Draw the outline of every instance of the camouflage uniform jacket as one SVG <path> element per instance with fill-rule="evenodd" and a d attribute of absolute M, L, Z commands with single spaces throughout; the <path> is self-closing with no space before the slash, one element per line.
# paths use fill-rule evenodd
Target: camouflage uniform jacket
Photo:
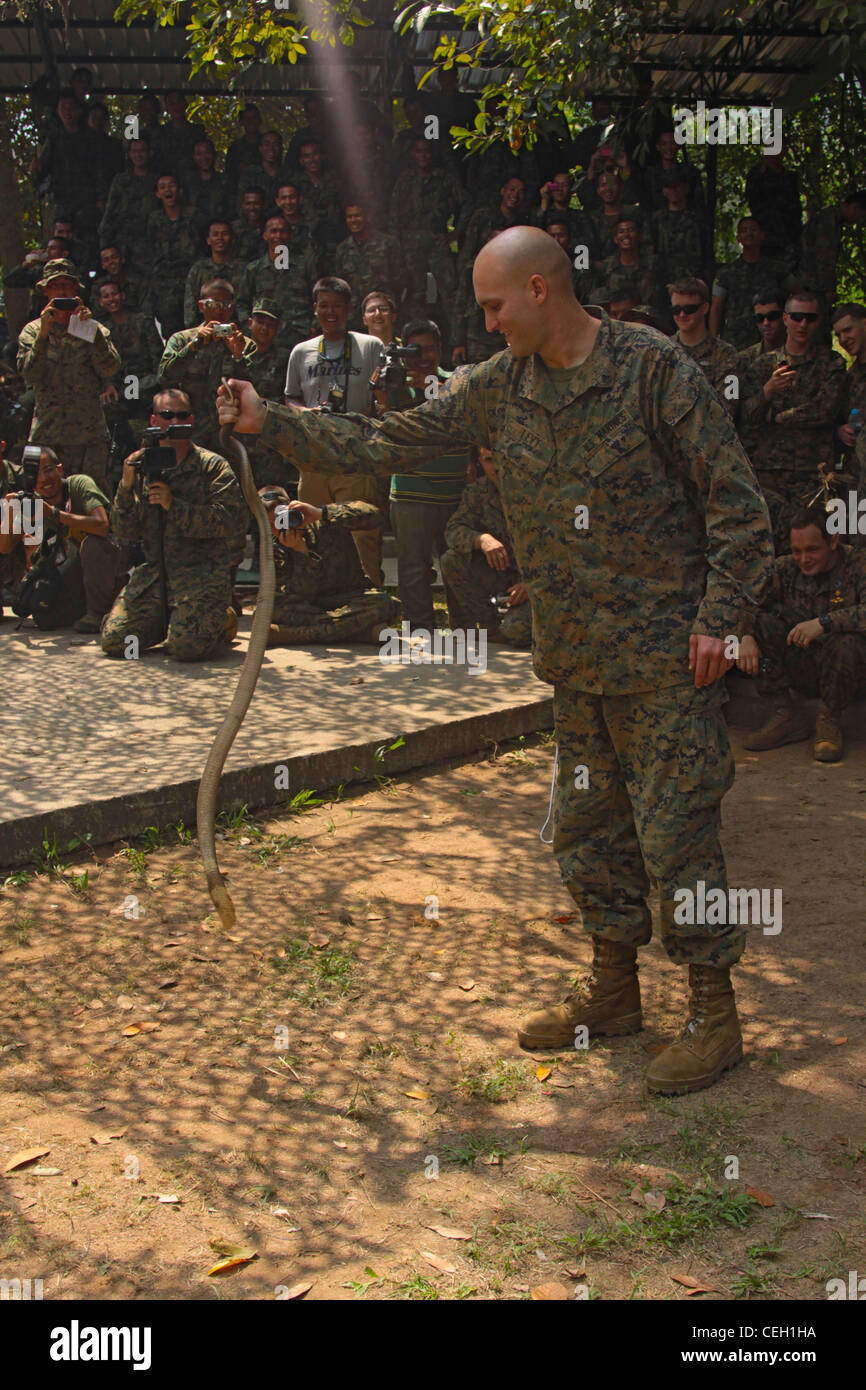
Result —
<path fill-rule="evenodd" d="M 118 378 L 114 384 L 119 393 L 123 396 L 123 381 L 130 373 L 138 378 L 140 393 L 156 385 L 157 368 L 163 351 L 163 345 L 152 319 L 142 314 L 130 313 L 123 324 L 110 320 L 105 324 L 109 330 L 112 343 L 120 354 L 121 364 Z"/>
<path fill-rule="evenodd" d="M 514 554 L 501 497 L 497 487 L 484 475 L 465 487 L 459 505 L 448 521 L 445 534 L 447 547 L 461 553 L 473 553 L 475 537 L 485 533 L 493 536 L 504 545 L 509 557 L 509 564 L 514 564 Z"/>
<path fill-rule="evenodd" d="M 840 543 L 838 548 L 839 560 L 833 570 L 816 575 L 803 575 L 791 554 L 780 556 L 775 561 L 772 585 L 762 606 L 765 611 L 776 613 L 792 626 L 826 614 L 831 618 L 830 632 L 866 634 L 866 549 Z M 756 629 L 756 615 L 750 615 L 743 632 L 753 635 Z"/>
<path fill-rule="evenodd" d="M 696 346 L 690 346 L 683 343 L 677 332 L 675 339 L 681 349 L 699 365 L 717 392 L 725 407 L 731 415 L 736 415 L 739 396 L 731 398 L 725 394 L 726 380 L 730 376 L 738 377 L 740 356 L 731 343 L 709 334 Z"/>
<path fill-rule="evenodd" d="M 306 533 L 306 542 L 317 553 L 304 555 L 293 551 L 274 541 L 275 564 L 277 573 L 276 594 L 283 605 L 287 599 L 312 602 L 324 608 L 339 607 L 351 597 L 361 594 L 369 587 L 352 536 L 352 531 L 375 530 L 382 525 L 382 513 L 369 502 L 327 503 L 326 519 L 311 526 Z"/>
<path fill-rule="evenodd" d="M 186 327 L 191 327 L 200 320 L 199 300 L 203 286 L 210 281 L 216 279 L 225 279 L 232 285 L 236 303 L 242 297 L 246 263 L 238 259 L 233 259 L 224 264 L 217 265 L 209 256 L 194 262 L 187 275 L 184 296 L 184 321 Z"/>
<path fill-rule="evenodd" d="M 245 266 L 262 255 L 264 244 L 262 236 L 262 226 L 257 224 L 251 225 L 244 216 L 231 222 L 234 239 L 233 250 L 235 259 L 241 261 Z"/>
<path fill-rule="evenodd" d="M 701 277 L 708 258 L 706 228 L 694 214 L 687 210 L 676 212 L 666 208 L 653 213 L 651 219 L 651 231 L 653 242 L 661 264 L 661 272 L 665 281 L 670 282 L 686 275 Z"/>
<path fill-rule="evenodd" d="M 303 338 L 309 336 L 312 313 L 312 290 L 317 278 L 315 259 L 308 243 L 299 248 L 289 244 L 289 268 L 279 270 L 267 253 L 247 265 L 244 275 L 243 286 L 235 303 L 242 323 L 247 321 L 254 302 L 261 297 L 272 298 L 281 310 L 282 317 L 274 342 L 279 346 L 291 349 L 298 340 L 298 334 Z"/>
<path fill-rule="evenodd" d="M 99 396 L 120 367 L 121 359 L 107 329 L 95 320 L 96 336 L 92 344 L 70 334 L 65 327 L 53 326 L 46 337 L 40 337 L 40 319 L 26 324 L 19 337 L 18 370 L 27 382 L 35 388 L 35 404 L 29 440 L 61 450 L 64 445 L 74 446 L 107 443 L 109 436 Z"/>
<path fill-rule="evenodd" d="M 745 348 L 757 340 L 759 335 L 754 316 L 752 298 L 757 291 L 771 288 L 786 289 L 790 287 L 792 279 L 786 267 L 777 261 L 762 257 L 754 262 L 746 262 L 741 255 L 735 260 L 718 268 L 712 288 L 712 297 L 724 299 L 723 327 L 726 339 L 739 349 Z"/>
<path fill-rule="evenodd" d="M 194 210 L 189 207 L 183 207 L 179 218 L 173 221 L 161 208 L 150 214 L 147 220 L 147 236 L 149 247 L 149 272 L 152 277 L 183 283 L 190 267 L 199 255 L 200 241 L 200 225 Z"/>
<path fill-rule="evenodd" d="M 374 290 L 380 290 L 390 294 L 399 308 L 403 293 L 408 283 L 408 273 L 402 249 L 398 241 L 386 233 L 371 230 L 363 244 L 350 235 L 336 247 L 335 274 L 347 280 L 352 290 L 352 312 L 356 317 L 365 296 Z"/>
<path fill-rule="evenodd" d="M 105 209 L 99 228 L 99 246 L 117 245 L 139 269 L 145 262 L 148 250 L 146 227 L 148 217 L 157 207 L 155 196 L 156 178 L 151 172 L 139 177 L 130 172 L 122 172 L 112 180 Z"/>
<path fill-rule="evenodd" d="M 111 511 L 111 530 L 123 545 L 142 539 L 147 564 L 156 566 L 159 554 L 159 512 L 164 517 L 163 545 L 167 574 L 177 597 L 209 582 L 215 571 L 229 568 L 229 540 L 245 529 L 249 514 L 237 479 L 228 461 L 214 452 L 192 445 L 175 472 L 165 479 L 172 493 L 172 502 L 168 511 L 142 500 L 140 479 L 133 490 L 118 488 Z"/>
<path fill-rule="evenodd" d="M 274 343 L 266 353 L 259 348 L 246 364 L 247 370 L 246 376 L 253 384 L 258 394 L 265 399 L 283 403 L 285 396 L 285 389 L 289 354 Z"/>
<path fill-rule="evenodd" d="M 169 338 L 158 366 L 159 384 L 178 387 L 189 394 L 195 419 L 192 438 L 197 444 L 214 449 L 218 442 L 219 428 L 215 402 L 217 390 L 223 377 L 247 378 L 247 368 L 257 351 L 255 343 L 249 338 L 244 337 L 244 348 L 240 359 L 235 359 L 223 339 L 216 339 L 196 349 L 195 343 L 198 327 L 178 331 Z"/>
<path fill-rule="evenodd" d="M 638 255 L 638 264 L 634 266 L 623 265 L 618 251 L 604 259 L 595 274 L 595 288 L 590 293 L 590 300 L 595 303 L 602 299 L 611 300 L 630 291 L 635 295 L 639 303 L 667 309 L 667 303 L 664 294 L 660 263 L 651 249 L 641 246 Z"/>
<path fill-rule="evenodd" d="M 389 220 L 389 230 L 398 241 L 405 232 L 439 234 L 447 232 L 450 216 L 459 206 L 462 192 L 456 175 L 449 169 L 431 169 L 424 179 L 413 170 L 401 173 L 395 183 L 391 196 Z"/>
<path fill-rule="evenodd" d="M 741 609 L 760 603 L 771 569 L 772 547 L 767 509 L 727 413 L 698 367 L 652 328 L 611 321 L 603 312 L 597 339 L 586 361 L 568 373 L 566 386 L 558 386 L 539 357 L 515 359 L 509 349 L 475 367 L 458 368 L 441 388 L 438 399 L 376 421 L 355 415 L 331 416 L 267 405 L 261 439 L 287 453 L 302 470 L 314 458 L 320 471 L 367 474 L 409 473 L 416 463 L 463 445 L 486 445 L 496 452 L 501 495 L 519 569 L 530 594 L 535 637 L 534 664 L 540 679 L 597 694 L 636 693 L 688 682 L 689 634 L 702 633 L 722 638 L 739 630 Z"/>
<path fill-rule="evenodd" d="M 230 209 L 229 192 L 224 177 L 214 172 L 212 177 L 207 180 L 202 179 L 197 169 L 188 174 L 184 184 L 184 191 L 187 202 L 194 210 L 203 229 L 207 228 L 212 220 L 219 217 L 231 217 Z"/>
<path fill-rule="evenodd" d="M 800 473 L 812 473 L 822 462 L 832 467 L 835 454 L 835 427 L 845 389 L 845 361 L 839 354 L 819 345 L 806 355 L 791 355 L 784 349 L 759 355 L 749 368 L 741 384 L 741 431 L 744 445 L 756 471 L 781 470 Z M 763 385 L 783 362 L 797 368 L 797 378 L 769 402 L 763 394 Z"/>

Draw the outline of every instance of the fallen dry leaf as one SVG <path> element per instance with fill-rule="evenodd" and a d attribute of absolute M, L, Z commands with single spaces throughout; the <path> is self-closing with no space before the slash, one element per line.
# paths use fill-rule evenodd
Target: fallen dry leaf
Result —
<path fill-rule="evenodd" d="M 552 1075 L 552 1068 L 548 1066 L 538 1066 L 536 1072 L 536 1076 L 538 1080 L 543 1081 Z"/>
<path fill-rule="evenodd" d="M 290 1301 L 301 1297 L 307 1293 L 312 1287 L 312 1282 L 300 1282 L 288 1288 L 285 1293 L 281 1294 L 281 1301 Z"/>
<path fill-rule="evenodd" d="M 134 1036 L 139 1033 L 145 1033 L 157 1031 L 161 1026 L 159 1022 L 148 1020 L 132 1023 L 122 1030 L 122 1036 Z"/>
<path fill-rule="evenodd" d="M 101 1131 L 90 1135 L 90 1142 L 97 1145 L 106 1145 L 112 1142 L 112 1140 L 122 1138 L 127 1131 L 124 1129 L 116 1132 L 111 1132 Z"/>
<path fill-rule="evenodd" d="M 117 995 L 116 1002 L 117 1007 L 125 1011 L 133 1010 L 135 1006 L 133 1000 L 126 995 Z"/>
<path fill-rule="evenodd" d="M 419 1100 L 428 1100 L 431 1098 L 429 1093 L 419 1088 L 406 1091 L 404 1093 L 407 1097 Z"/>
<path fill-rule="evenodd" d="M 803 1211 L 799 1214 L 805 1219 L 816 1219 L 829 1220 L 834 1219 L 829 1215 L 824 1213 L 816 1212 Z"/>
<path fill-rule="evenodd" d="M 832 1046 L 837 1047 L 847 1043 L 849 1037 L 845 1036 L 842 1036 L 832 1039 L 831 1044 Z"/>
<path fill-rule="evenodd" d="M 770 1195 L 755 1187 L 746 1187 L 746 1195 L 757 1201 L 762 1208 L 770 1208 L 776 1205 L 775 1199 Z"/>
<path fill-rule="evenodd" d="M 441 973 L 437 972 L 427 972 L 427 978 L 434 982 L 439 982 L 443 981 L 444 977 Z"/>
<path fill-rule="evenodd" d="M 567 924 L 572 922 L 575 920 L 576 914 L 563 914 L 554 917 L 552 920 L 557 923 L 562 924 Z"/>
<path fill-rule="evenodd" d="M 664 1208 L 666 1204 L 666 1198 L 662 1193 L 654 1190 L 648 1190 L 643 1195 L 643 1199 L 646 1206 L 651 1210 L 660 1213 Z"/>
<path fill-rule="evenodd" d="M 718 1292 L 718 1290 L 710 1286 L 703 1284 L 698 1280 L 689 1275 L 681 1274 L 671 1274 L 671 1279 L 687 1289 L 687 1296 L 708 1292 Z"/>
<path fill-rule="evenodd" d="M 317 949 L 321 949 L 330 944 L 330 938 L 326 933 L 319 931 L 313 930 L 308 932 L 307 939 L 312 946 Z"/>
<path fill-rule="evenodd" d="M 157 988 L 161 990 L 169 989 L 175 987 L 178 983 L 177 978 L 169 977 L 157 981 Z"/>
<path fill-rule="evenodd" d="M 565 1268 L 564 1272 L 570 1279 L 579 1280 L 586 1278 L 586 1269 Z"/>
<path fill-rule="evenodd" d="M 456 1266 L 431 1252 L 421 1251 L 421 1257 L 429 1264 L 442 1273 L 456 1273 Z"/>
<path fill-rule="evenodd" d="M 477 986 L 473 978 L 464 982 L 458 982 L 460 989 L 466 992 L 473 990 Z"/>
<path fill-rule="evenodd" d="M 4 1173 L 9 1173 L 25 1167 L 50 1153 L 50 1148 L 37 1147 L 21 1151 L 13 1155 L 7 1162 L 4 1168 Z"/>
<path fill-rule="evenodd" d="M 62 1171 L 58 1168 L 50 1167 L 37 1166 L 29 1170 L 32 1175 L 44 1177 L 49 1177 L 62 1175 Z"/>
<path fill-rule="evenodd" d="M 334 1146 L 340 1149 L 347 1149 L 348 1145 L 345 1141 L 332 1141 Z"/>
<path fill-rule="evenodd" d="M 572 1295 L 570 1290 L 564 1285 L 556 1280 L 536 1286 L 531 1290 L 530 1297 L 532 1301 L 560 1301 L 571 1300 Z"/>
<path fill-rule="evenodd" d="M 218 1241 L 210 1241 L 210 1247 L 223 1257 L 207 1271 L 207 1277 L 219 1274 L 248 1263 L 257 1258 L 257 1252 L 251 1247 L 238 1246 L 230 1243 Z"/>
<path fill-rule="evenodd" d="M 444 1238 L 455 1240 L 472 1240 L 471 1233 L 463 1231 L 457 1228 L 435 1225 L 430 1225 L 425 1228 L 432 1230 Z"/>

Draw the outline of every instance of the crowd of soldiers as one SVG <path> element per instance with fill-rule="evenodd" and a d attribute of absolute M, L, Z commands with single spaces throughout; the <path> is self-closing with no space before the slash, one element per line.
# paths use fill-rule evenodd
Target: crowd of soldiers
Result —
<path fill-rule="evenodd" d="M 231 472 L 221 460 L 215 398 L 221 379 L 248 378 L 265 400 L 372 414 L 416 404 L 461 365 L 483 361 L 507 345 L 475 300 L 471 268 L 480 250 L 506 229 L 530 224 L 546 231 L 569 255 L 577 300 L 667 334 L 699 365 L 731 415 L 768 501 L 778 554 L 789 551 L 791 523 L 802 509 L 860 483 L 860 428 L 866 408 L 866 308 L 835 298 L 842 239 L 866 219 L 866 193 L 856 191 L 803 221 L 800 189 L 783 153 L 761 152 L 746 181 L 737 258 L 716 265 L 702 177 L 661 118 L 647 159 L 639 162 L 600 101 L 586 130 L 526 149 L 466 155 L 448 139 L 449 125 L 473 125 L 476 105 L 441 73 L 439 91 L 404 99 L 405 126 L 393 141 L 382 113 L 356 89 L 339 113 L 317 95 L 304 102 L 304 123 L 286 145 L 251 103 L 239 112 L 240 132 L 221 158 L 201 123 L 188 120 L 184 93 L 144 94 L 118 139 L 87 70 L 78 70 L 52 110 L 32 173 L 46 213 L 46 240 L 4 273 L 4 285 L 31 292 L 31 320 L 4 350 L 4 490 L 21 489 L 14 447 L 27 441 L 42 450 L 37 487 L 65 540 L 66 590 L 43 590 L 42 625 L 71 621 L 80 631 L 99 633 L 106 654 L 120 654 L 126 634 L 146 629 L 145 647 L 167 638 L 170 655 L 199 660 L 233 637 L 243 568 L 255 569 L 253 529 Z M 496 460 L 483 450 L 448 453 L 420 472 L 390 479 L 300 477 L 290 462 L 256 440 L 247 440 L 255 478 L 275 516 L 281 501 L 296 502 L 303 524 L 275 530 L 281 595 L 272 641 L 366 640 L 401 611 L 384 587 L 381 535 L 390 524 L 397 550 L 399 599 L 410 630 L 430 631 L 436 624 L 430 565 L 439 558 L 451 626 L 484 626 L 500 640 L 530 646 L 529 605 L 496 486 Z M 170 478 L 145 478 L 139 446 L 142 431 L 184 425 L 168 443 L 177 463 Z M 28 551 L 6 540 L 0 548 L 0 577 L 8 603 L 28 575 Z M 388 344 L 416 349 L 401 369 Z M 209 570 L 220 552 L 228 575 L 215 584 Z M 197 597 L 177 612 L 181 589 Z M 831 347 L 834 332 L 850 363 Z"/>

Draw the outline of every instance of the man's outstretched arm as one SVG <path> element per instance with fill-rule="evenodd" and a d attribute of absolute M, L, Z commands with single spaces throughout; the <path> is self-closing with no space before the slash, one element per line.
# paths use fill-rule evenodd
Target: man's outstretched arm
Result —
<path fill-rule="evenodd" d="M 484 389 L 472 388 L 472 380 L 486 364 L 453 373 L 447 382 L 441 383 L 438 397 L 406 412 L 389 412 L 380 420 L 356 414 L 337 415 L 317 410 L 304 410 L 262 401 L 250 383 L 232 379 L 229 384 L 235 403 L 229 403 L 225 388 L 220 387 L 216 397 L 220 424 L 233 424 L 240 434 L 260 434 L 262 441 L 291 460 L 296 467 L 313 472 L 376 475 L 413 472 L 430 460 L 461 445 L 488 444 L 488 433 Z"/>

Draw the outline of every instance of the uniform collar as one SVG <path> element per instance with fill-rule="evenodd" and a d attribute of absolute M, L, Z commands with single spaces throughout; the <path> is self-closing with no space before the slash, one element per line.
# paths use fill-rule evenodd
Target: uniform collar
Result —
<path fill-rule="evenodd" d="M 543 360 L 535 353 L 528 361 L 520 382 L 519 395 L 536 402 L 552 413 L 560 410 L 571 399 L 576 399 L 592 388 L 606 389 L 613 385 L 615 378 L 613 359 L 614 323 L 599 306 L 585 306 L 587 313 L 601 320 L 601 327 L 589 356 L 583 363 L 573 369 L 573 376 L 567 398 L 554 383 Z"/>

